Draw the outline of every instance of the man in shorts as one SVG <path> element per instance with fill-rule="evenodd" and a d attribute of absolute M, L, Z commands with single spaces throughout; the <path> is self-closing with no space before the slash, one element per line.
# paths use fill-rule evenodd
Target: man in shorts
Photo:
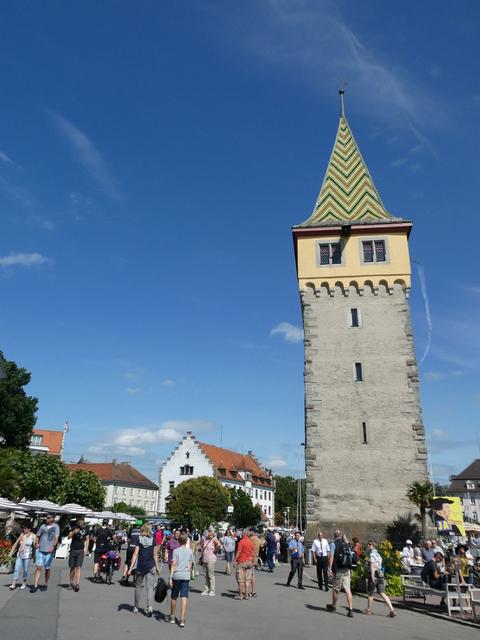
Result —
<path fill-rule="evenodd" d="M 340 530 L 336 530 L 334 542 L 331 544 L 328 558 L 329 562 L 329 567 L 328 572 L 331 577 L 333 574 L 333 581 L 332 604 L 327 605 L 327 611 L 335 612 L 339 593 L 343 588 L 346 594 L 348 610 L 347 616 L 353 618 L 353 611 L 351 587 L 351 572 L 352 562 L 351 551 L 347 541 Z"/>
<path fill-rule="evenodd" d="M 69 558 L 70 578 L 68 589 L 78 592 L 80 588 L 79 584 L 80 580 L 81 568 L 83 564 L 84 556 L 88 553 L 89 533 L 83 518 L 79 518 L 76 523 L 72 526 L 68 537 L 71 541 Z"/>
<path fill-rule="evenodd" d="M 36 569 L 34 579 L 34 585 L 31 590 L 32 593 L 36 592 L 39 587 L 40 576 L 43 568 L 45 572 L 45 581 L 44 590 L 48 589 L 48 583 L 50 575 L 50 571 L 59 537 L 60 533 L 59 527 L 55 522 L 54 514 L 49 513 L 46 517 L 46 521 L 37 531 L 37 539 L 35 559 Z"/>

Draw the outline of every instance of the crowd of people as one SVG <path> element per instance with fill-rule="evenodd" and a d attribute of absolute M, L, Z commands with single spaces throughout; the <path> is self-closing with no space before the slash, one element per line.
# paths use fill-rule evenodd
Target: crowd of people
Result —
<path fill-rule="evenodd" d="M 163 526 L 151 527 L 148 523 L 125 530 L 112 528 L 107 520 L 94 527 L 87 525 L 82 516 L 71 522 L 66 535 L 69 541 L 69 589 L 77 593 L 80 589 L 82 568 L 85 557 L 93 553 L 93 582 L 102 582 L 107 566 L 119 566 L 122 547 L 126 545 L 125 561 L 120 582 L 123 586 L 135 585 L 133 611 L 139 614 L 143 591 L 146 595 L 145 615 L 151 618 L 162 565 L 168 570 L 167 584 L 170 589 L 170 609 L 165 621 L 185 626 L 190 582 L 198 576 L 202 567 L 205 581 L 202 596 L 216 597 L 215 569 L 219 556 L 225 559 L 225 574 L 231 575 L 234 570 L 238 586 L 236 599 L 243 600 L 257 597 L 256 572 L 260 566 L 272 574 L 279 561 L 291 562 L 286 586 L 291 587 L 295 577 L 297 589 L 304 589 L 303 578 L 306 556 L 305 541 L 301 531 L 289 532 L 269 528 L 263 531 L 247 528 L 240 530 L 228 529 L 218 534 L 212 525 L 203 532 L 183 526 L 172 530 Z M 350 542 L 338 529 L 330 542 L 320 530 L 310 549 L 312 562 L 315 566 L 318 588 L 327 592 L 332 588 L 332 601 L 326 608 L 332 612 L 336 611 L 340 591 L 345 593 L 348 617 L 353 617 L 351 582 L 352 570 L 364 562 L 367 587 L 367 605 L 363 613 L 371 615 L 375 594 L 379 595 L 387 607 L 389 617 L 395 617 L 393 605 L 385 591 L 386 584 L 383 560 L 373 539 L 363 546 L 356 537 Z M 26 587 L 30 564 L 34 559 L 35 569 L 31 593 L 47 589 L 53 560 L 60 537 L 60 529 L 53 514 L 48 514 L 34 533 L 31 524 L 25 521 L 11 549 L 11 556 L 16 558 L 11 589 Z M 433 588 L 441 590 L 457 569 L 462 584 L 473 584 L 475 579 L 475 560 L 466 545 L 445 549 L 434 540 L 427 540 L 422 547 L 415 546 L 408 539 L 400 555 L 404 573 L 420 572 L 423 581 Z M 43 571 L 44 585 L 38 585 Z M 180 597 L 180 605 L 177 619 L 177 601 Z"/>

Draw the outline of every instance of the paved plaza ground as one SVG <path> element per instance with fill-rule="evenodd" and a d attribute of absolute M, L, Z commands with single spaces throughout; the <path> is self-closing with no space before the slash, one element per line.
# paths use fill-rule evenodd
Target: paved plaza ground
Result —
<path fill-rule="evenodd" d="M 325 608 L 332 595 L 320 591 L 312 580 L 305 578 L 305 590 L 285 586 L 288 568 L 285 564 L 277 567 L 273 575 L 266 572 L 257 572 L 257 598 L 246 601 L 235 600 L 236 580 L 223 574 L 224 562 L 220 559 L 217 564 L 217 595 L 213 598 L 200 596 L 204 583 L 202 575 L 192 583 L 187 621 L 185 629 L 163 622 L 163 616 L 168 610 L 168 599 L 160 605 L 155 605 L 153 618 L 132 614 L 134 589 L 120 586 L 117 581 L 111 586 L 90 582 L 92 559 L 87 559 L 79 594 L 68 590 L 68 568 L 65 560 L 56 560 L 48 590 L 32 594 L 28 590 L 9 592 L 10 576 L 0 576 L 0 640 L 93 640 L 122 640 L 130 638 L 145 640 L 164 638 L 168 640 L 182 637 L 200 640 L 244 640 L 249 636 L 257 640 L 291 640 L 298 637 L 336 639 L 421 640 L 468 640 L 479 639 L 479 629 L 398 608 L 396 619 L 386 618 L 386 606 L 375 602 L 373 616 L 366 616 L 361 613 L 367 601 L 359 596 L 354 598 L 355 618 L 346 618 L 345 599 L 341 594 L 338 613 L 329 613 Z M 306 574 L 314 575 L 313 568 L 306 568 Z M 162 567 L 162 576 L 167 577 L 166 567 Z"/>

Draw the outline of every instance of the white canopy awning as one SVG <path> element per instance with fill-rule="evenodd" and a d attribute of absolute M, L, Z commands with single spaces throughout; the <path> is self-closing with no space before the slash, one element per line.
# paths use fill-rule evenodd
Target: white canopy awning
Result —
<path fill-rule="evenodd" d="M 46 513 L 50 512 L 55 513 L 65 513 L 63 507 L 59 505 L 48 500 L 35 500 L 31 501 L 25 501 L 21 502 L 18 506 L 23 510 L 34 511 L 42 513 Z"/>
<path fill-rule="evenodd" d="M 0 511 L 12 511 L 20 509 L 20 506 L 16 503 L 9 500 L 5 498 L 0 497 Z"/>

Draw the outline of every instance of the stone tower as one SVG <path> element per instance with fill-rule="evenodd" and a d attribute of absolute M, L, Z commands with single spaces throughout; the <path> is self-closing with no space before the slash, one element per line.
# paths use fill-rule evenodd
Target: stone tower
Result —
<path fill-rule="evenodd" d="M 410 482 L 427 480 L 427 456 L 419 393 L 419 382 L 408 303 L 411 275 L 408 241 L 413 222 L 390 215 L 384 206 L 345 117 L 342 91 L 340 122 L 326 174 L 313 212 L 308 221 L 292 228 L 304 326 L 305 429 L 307 538 L 312 540 L 319 526 L 329 535 L 338 526 L 350 536 L 379 536 L 395 517 L 413 509 L 405 494 Z"/>

